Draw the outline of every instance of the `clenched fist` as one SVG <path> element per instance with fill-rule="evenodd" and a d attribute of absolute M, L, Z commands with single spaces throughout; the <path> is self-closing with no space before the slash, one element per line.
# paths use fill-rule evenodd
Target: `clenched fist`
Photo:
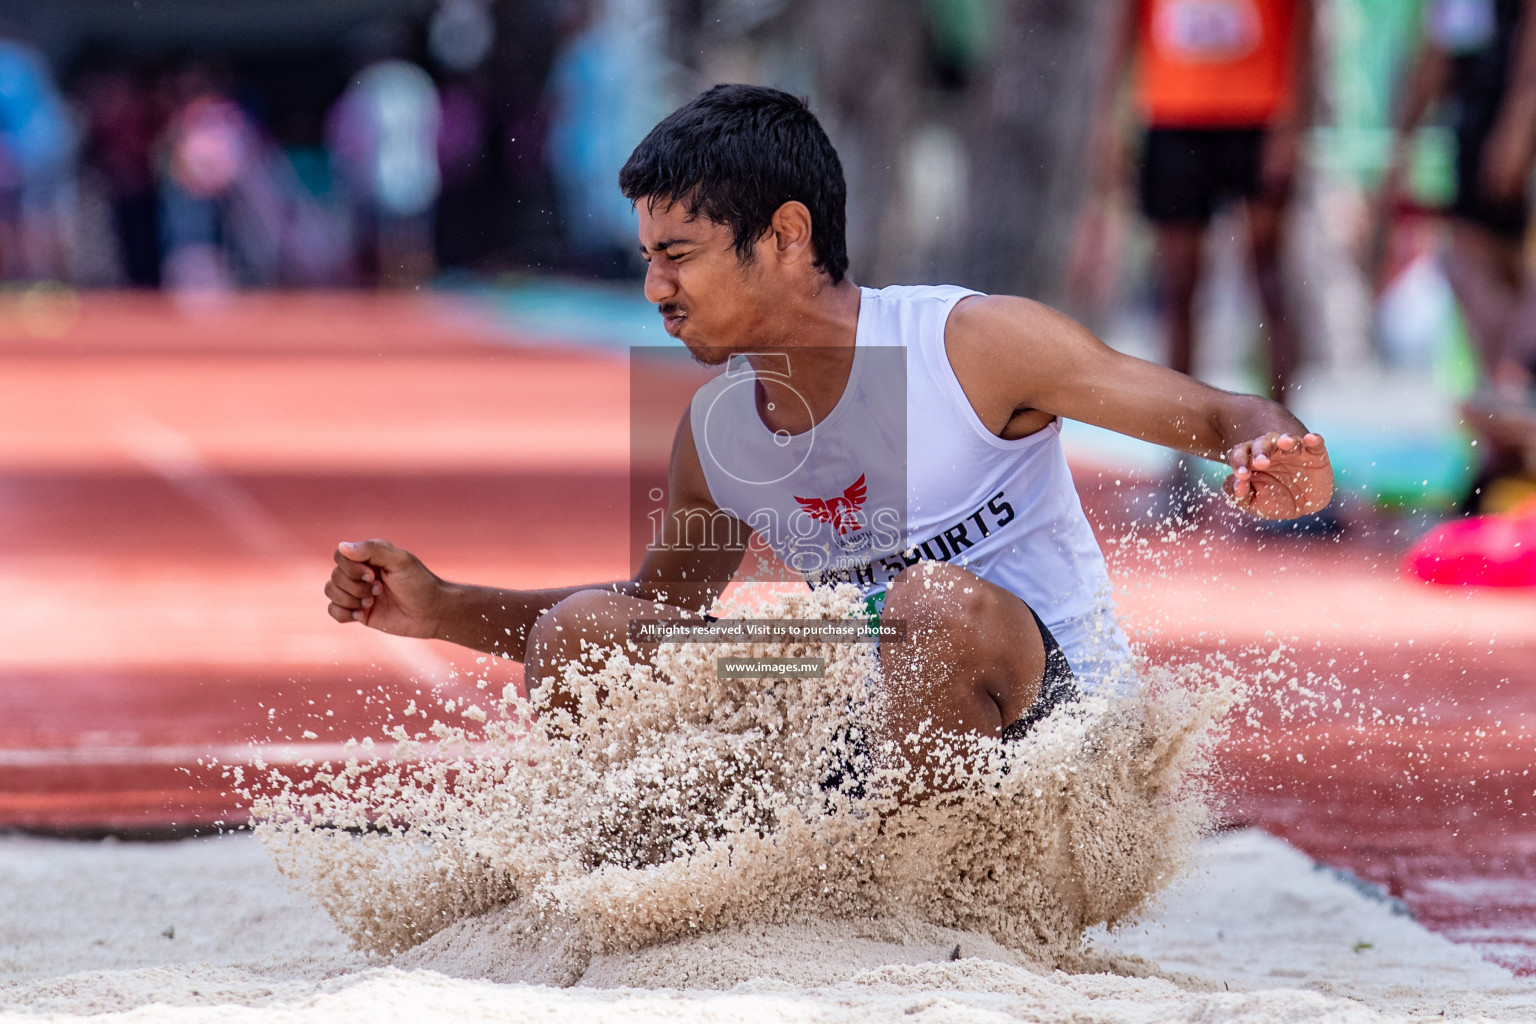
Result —
<path fill-rule="evenodd" d="M 327 611 L 334 619 L 343 623 L 355 621 L 390 634 L 419 638 L 433 638 L 439 635 L 443 602 L 448 585 L 425 567 L 414 555 L 382 540 L 340 543 L 334 555 L 336 566 L 323 590 L 330 601 Z"/>

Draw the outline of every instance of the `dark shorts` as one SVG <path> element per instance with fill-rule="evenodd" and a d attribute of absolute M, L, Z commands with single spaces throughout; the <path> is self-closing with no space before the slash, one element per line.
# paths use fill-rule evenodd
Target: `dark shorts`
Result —
<path fill-rule="evenodd" d="M 1051 632 L 1031 607 L 1031 613 L 1039 629 L 1045 651 L 1045 667 L 1038 698 L 1020 717 L 1003 729 L 1001 737 L 1004 742 L 1014 742 L 1023 738 L 1037 724 L 1058 708 L 1079 699 L 1082 694 L 1064 652 Z M 869 754 L 866 737 L 862 729 L 854 725 L 842 739 L 842 754 L 826 773 L 821 783 L 823 790 L 840 790 L 857 799 L 865 796 L 864 784 L 869 768 Z"/>
<path fill-rule="evenodd" d="M 1031 607 L 1031 613 L 1040 631 L 1045 651 L 1045 668 L 1038 697 L 1026 712 L 1002 731 L 1002 738 L 1006 743 L 1022 738 L 1035 724 L 1047 717 L 1058 707 L 1080 698 L 1082 694 L 1064 652 L 1051 632 Z"/>
<path fill-rule="evenodd" d="M 1510 240 L 1524 239 L 1529 222 L 1528 198 L 1524 193 L 1512 200 L 1497 200 L 1487 197 L 1482 185 L 1483 157 L 1492 124 L 1468 119 L 1457 132 L 1456 178 L 1457 194 L 1450 212 L 1456 218 L 1474 224 L 1499 237 Z"/>
<path fill-rule="evenodd" d="M 1139 190 L 1141 209 L 1147 218 L 1156 223 L 1204 225 L 1220 206 L 1229 201 L 1253 199 L 1260 195 L 1262 158 L 1266 129 L 1255 127 L 1200 129 L 1152 127 L 1146 132 L 1140 169 Z"/>

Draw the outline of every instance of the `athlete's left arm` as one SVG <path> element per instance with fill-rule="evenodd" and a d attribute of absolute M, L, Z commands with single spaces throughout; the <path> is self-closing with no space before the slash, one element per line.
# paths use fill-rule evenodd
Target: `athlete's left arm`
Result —
<path fill-rule="evenodd" d="M 1164 367 L 1114 351 L 1066 315 L 1034 301 L 1006 296 L 988 296 L 966 299 L 952 313 L 946 331 L 946 348 L 960 383 L 982 422 L 1001 435 L 1012 418 L 1031 410 L 1085 422 L 1230 465 L 1225 489 L 1238 505 L 1263 518 L 1287 519 L 1325 508 L 1332 496 L 1333 474 L 1323 437 L 1311 432 L 1283 406 L 1263 398 L 1219 390 Z"/>

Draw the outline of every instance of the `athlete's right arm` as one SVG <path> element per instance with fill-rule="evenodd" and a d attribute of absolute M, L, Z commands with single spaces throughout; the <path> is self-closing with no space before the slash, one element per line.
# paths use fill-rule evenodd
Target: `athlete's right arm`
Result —
<path fill-rule="evenodd" d="M 706 610 L 740 565 L 747 537 L 745 525 L 721 512 L 710 499 L 686 414 L 675 437 L 669 474 L 670 502 L 661 537 L 650 545 L 639 572 L 629 580 L 540 590 L 522 591 L 445 581 L 429 570 L 416 556 L 383 540 L 339 543 L 334 556 L 335 566 L 325 587 L 329 614 L 339 622 L 359 622 L 393 635 L 441 639 L 484 652 L 523 660 L 528 632 L 541 613 L 579 591 L 600 589 L 698 610 Z M 723 523 L 729 534 L 718 544 L 686 544 L 689 522 Z"/>

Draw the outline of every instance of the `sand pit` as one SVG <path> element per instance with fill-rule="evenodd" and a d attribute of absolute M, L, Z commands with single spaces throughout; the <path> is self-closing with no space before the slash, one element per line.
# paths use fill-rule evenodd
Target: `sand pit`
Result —
<path fill-rule="evenodd" d="M 884 935 L 876 924 L 852 929 L 839 923 L 762 926 L 680 941 L 598 961 L 572 989 L 455 977 L 427 968 L 374 963 L 351 951 L 331 921 L 290 891 L 249 833 L 160 844 L 78 843 L 15 837 L 0 840 L 0 1012 L 8 1019 L 71 1019 L 99 1015 L 182 1021 L 486 1020 L 491 1021 L 1070 1021 L 1350 1021 L 1536 1018 L 1536 988 L 1421 928 L 1380 897 L 1367 894 L 1267 835 L 1241 830 L 1201 841 L 1189 878 L 1168 891 L 1148 919 L 1113 936 L 1091 935 L 1092 957 L 1122 973 L 1040 973 L 1019 965 L 1007 950 L 972 932 Z M 641 988 L 691 970 L 697 981 L 689 988 Z M 506 966 L 487 963 L 487 977 Z"/>
<path fill-rule="evenodd" d="M 1314 865 L 1278 841 L 1251 831 L 1206 838 L 1205 757 L 1233 708 L 1255 715 L 1242 683 L 1219 665 L 1139 668 L 1140 689 L 1064 706 L 1015 743 L 969 735 L 942 739 L 926 769 L 900 762 L 895 741 L 879 747 L 881 700 L 867 646 L 826 644 L 788 652 L 735 645 L 665 644 L 653 667 L 605 651 L 563 679 L 582 713 L 573 718 L 543 703 L 553 683 L 536 685 L 531 704 L 515 692 L 407 703 L 385 743 L 358 742 L 346 760 L 293 769 L 230 767 L 231 782 L 252 794 L 258 827 L 250 833 L 163 845 L 77 844 L 18 838 L 1 841 L 0 1011 L 29 1018 L 122 1013 L 158 1019 L 740 1020 L 1325 1021 L 1536 1016 L 1536 989 L 1417 926 L 1391 901 Z M 714 659 L 771 653 L 826 658 L 825 678 L 774 682 L 721 678 Z M 751 610 L 765 617 L 846 619 L 857 594 L 821 591 L 773 597 Z M 1292 679 L 1285 712 L 1304 713 L 1326 695 Z M 939 792 L 913 800 L 916 779 L 936 781 Z"/>
<path fill-rule="evenodd" d="M 1130 919 L 1180 872 L 1205 821 L 1203 758 L 1242 689 L 1232 676 L 1157 669 L 1137 691 L 1062 706 L 1016 743 L 969 733 L 920 739 L 923 725 L 904 735 L 919 764 L 882 729 L 884 691 L 866 643 L 663 643 L 654 664 L 632 663 L 626 650 L 609 650 L 535 685 L 531 703 L 510 690 L 479 703 L 450 698 L 429 709 L 412 700 L 391 732 L 392 751 L 361 743 L 348 758 L 297 770 L 230 771 L 235 786 L 248 786 L 260 837 L 279 866 L 361 948 L 376 954 L 529 961 L 529 974 L 504 980 L 572 982 L 605 956 L 723 929 L 830 919 L 885 922 L 903 934 L 940 927 L 981 933 L 1036 968 L 1076 967 L 1084 929 Z M 859 605 L 855 587 L 766 596 L 747 617 L 847 622 Z M 824 678 L 762 680 L 721 677 L 717 658 L 786 655 L 824 659 Z M 559 682 L 580 714 L 544 702 Z"/>

